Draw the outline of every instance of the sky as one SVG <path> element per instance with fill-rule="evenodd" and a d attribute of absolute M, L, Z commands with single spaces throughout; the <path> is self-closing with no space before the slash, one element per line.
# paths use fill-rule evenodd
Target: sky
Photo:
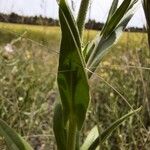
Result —
<path fill-rule="evenodd" d="M 13 12 L 17 13 L 21 15 L 29 16 L 40 15 L 53 18 L 58 19 L 58 7 L 56 1 L 57 0 L 0 0 L 0 12 L 7 13 L 7 14 Z M 105 22 L 108 12 L 109 9 L 112 2 L 112 0 L 91 0 L 91 5 L 90 14 L 89 12 L 87 16 L 87 20 L 90 18 L 100 22 Z M 143 27 L 144 24 L 145 26 L 145 20 L 143 11 L 141 5 L 139 5 L 138 9 L 136 12 L 136 13 L 130 22 L 128 26 Z M 79 6 L 81 0 L 74 0 L 74 14 L 76 17 Z M 69 2 L 72 0 L 68 0 Z M 121 3 L 122 0 L 120 0 Z M 71 3 L 70 4 L 71 6 Z"/>

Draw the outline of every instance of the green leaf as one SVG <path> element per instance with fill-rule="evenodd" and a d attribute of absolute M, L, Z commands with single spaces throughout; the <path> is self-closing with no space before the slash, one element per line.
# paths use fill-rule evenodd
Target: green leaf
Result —
<path fill-rule="evenodd" d="M 3 138 L 4 137 L 5 140 L 7 145 L 10 150 L 33 150 L 29 144 L 18 134 L 11 128 L 2 120 L 0 118 L 0 134 Z"/>
<path fill-rule="evenodd" d="M 72 14 L 65 0 L 60 0 L 59 7 L 59 15 L 61 28 L 62 36 L 60 48 L 60 54 L 58 71 L 58 75 L 57 79 L 62 103 L 63 107 L 63 110 L 65 118 L 65 123 L 67 123 L 69 117 L 71 117 L 75 118 L 76 123 L 79 130 L 80 130 L 82 126 L 85 119 L 86 113 L 89 103 L 90 98 L 89 97 L 89 88 L 86 71 L 85 70 L 85 64 L 81 50 L 81 42 L 78 29 Z"/>
<path fill-rule="evenodd" d="M 124 121 L 131 116 L 135 114 L 141 110 L 141 108 L 139 108 L 135 110 L 130 112 L 130 113 L 127 114 L 122 117 L 116 121 L 109 127 L 99 136 L 101 137 L 97 136 L 98 137 L 94 139 L 96 140 L 89 146 L 87 147 L 89 147 L 88 150 L 95 150 L 97 147 L 98 146 L 104 142 L 105 142 L 105 141 L 111 134 L 115 129 L 117 129 L 118 126 L 122 124 L 123 120 Z"/>
<path fill-rule="evenodd" d="M 61 104 L 56 104 L 54 113 L 53 124 L 53 128 L 56 140 L 58 150 L 66 150 L 66 142 L 67 138 L 66 131 L 64 125 L 64 119 L 63 112 Z"/>
<path fill-rule="evenodd" d="M 88 8 L 90 1 L 91 0 L 81 0 L 80 8 L 78 14 L 77 20 L 77 24 L 79 31 L 81 39 L 82 38 L 82 34 L 84 29 L 85 22 L 88 9 Z"/>
<path fill-rule="evenodd" d="M 118 4 L 119 0 L 113 0 L 111 7 L 109 11 L 109 12 L 106 23 L 107 24 L 110 20 L 113 15 L 117 9 Z"/>
<path fill-rule="evenodd" d="M 123 32 L 124 28 L 125 28 L 132 17 L 135 11 L 135 8 L 137 8 L 137 0 L 124 0 L 123 2 L 118 9 L 116 9 L 117 5 L 117 1 L 113 4 L 114 6 L 110 9 L 110 13 L 108 17 L 107 22 L 103 29 L 101 33 L 95 37 L 95 39 L 90 43 L 88 48 L 86 47 L 87 50 L 85 51 L 87 52 L 85 60 L 86 60 L 87 64 L 87 68 L 94 72 L 104 56 L 109 52 L 109 48 L 114 44 L 115 44 L 120 37 Z M 93 74 L 89 73 L 89 77 Z"/>
<path fill-rule="evenodd" d="M 146 18 L 147 24 L 148 40 L 149 44 L 150 47 L 150 4 L 149 0 L 143 0 L 143 6 Z"/>
<path fill-rule="evenodd" d="M 124 0 L 120 6 L 112 16 L 109 20 L 110 21 L 106 24 L 105 25 L 101 33 L 101 35 L 104 35 L 102 36 L 107 37 L 115 28 L 119 23 L 120 21 L 124 16 L 130 8 L 131 7 L 139 0 Z"/>
<path fill-rule="evenodd" d="M 129 15 L 125 18 L 120 23 L 116 28 L 107 38 L 102 40 L 102 39 L 99 40 L 98 43 L 99 41 L 97 48 L 98 49 L 95 57 L 91 65 L 90 70 L 94 71 L 101 61 L 106 54 L 111 50 L 110 47 L 117 42 L 120 37 L 122 34 L 124 29 L 127 25 L 127 24 L 132 17 L 134 15 L 130 14 L 132 15 Z"/>

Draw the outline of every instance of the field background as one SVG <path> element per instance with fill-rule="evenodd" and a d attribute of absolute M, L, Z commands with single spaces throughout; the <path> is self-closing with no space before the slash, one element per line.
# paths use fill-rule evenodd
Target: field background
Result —
<path fill-rule="evenodd" d="M 56 78 L 57 67 L 58 63 L 59 51 L 60 31 L 59 27 L 36 26 L 32 25 L 20 25 L 4 23 L 0 23 L 0 103 L 0 117 L 27 139 L 28 139 L 35 149 L 36 150 L 43 150 L 56 149 L 52 127 L 53 105 L 59 99 L 59 95 L 57 87 Z M 86 136 L 88 132 L 94 125 L 98 123 L 100 127 L 100 131 L 107 128 L 112 122 L 131 110 L 131 107 L 136 108 L 143 106 L 142 110 L 139 114 L 132 117 L 126 121 L 117 129 L 103 146 L 103 150 L 148 150 L 150 146 L 150 141 L 149 137 L 150 131 L 150 107 L 149 103 L 150 97 L 150 53 L 147 42 L 147 37 L 145 33 L 133 33 L 125 32 L 117 44 L 112 47 L 110 53 L 104 58 L 102 63 L 90 81 L 92 99 L 91 104 L 92 104 L 88 113 L 84 128 L 83 129 L 84 133 L 82 137 Z M 98 33 L 97 31 L 87 30 L 84 36 L 85 42 L 89 41 Z M 4 142 L 1 138 L 0 141 L 0 149 L 5 149 Z"/>

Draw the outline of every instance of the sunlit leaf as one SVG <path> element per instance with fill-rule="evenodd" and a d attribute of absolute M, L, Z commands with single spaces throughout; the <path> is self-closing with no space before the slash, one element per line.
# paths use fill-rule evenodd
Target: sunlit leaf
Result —
<path fill-rule="evenodd" d="M 80 150 L 88 150 L 88 149 L 99 136 L 99 132 L 97 126 L 95 126 L 95 128 L 94 126 L 88 135 L 85 141 L 81 147 Z"/>

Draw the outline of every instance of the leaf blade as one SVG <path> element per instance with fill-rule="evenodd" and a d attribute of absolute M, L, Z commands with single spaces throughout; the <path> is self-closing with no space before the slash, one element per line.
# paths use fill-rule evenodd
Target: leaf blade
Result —
<path fill-rule="evenodd" d="M 33 150 L 29 144 L 18 134 L 11 128 L 2 120 L 0 118 L 0 135 L 4 137 L 5 139 L 7 144 L 11 150 Z"/>
<path fill-rule="evenodd" d="M 67 137 L 66 132 L 64 125 L 64 119 L 62 107 L 60 103 L 59 103 L 57 104 L 56 104 L 54 112 L 53 123 L 53 128 L 56 140 L 58 150 L 66 150 L 66 141 Z"/>
<path fill-rule="evenodd" d="M 132 17 L 135 11 L 135 8 L 137 8 L 138 2 L 138 0 L 129 0 L 125 1 L 125 0 L 123 2 L 117 10 L 113 13 L 112 17 L 108 16 L 107 22 L 108 21 L 102 30 L 102 31 L 99 36 L 98 34 L 95 38 L 89 45 L 89 50 L 85 50 L 89 53 L 86 54 L 86 58 L 87 68 L 94 72 L 105 54 L 108 52 L 109 52 L 109 48 L 115 43 L 116 43 L 119 38 L 123 32 L 124 28 L 125 28 Z M 92 73 L 88 73 L 89 77 L 91 77 Z M 91 47 L 95 47 L 92 49 L 91 51 Z"/>
<path fill-rule="evenodd" d="M 113 0 L 111 7 L 109 11 L 108 17 L 106 23 L 107 24 L 110 20 L 113 15 L 117 9 L 118 4 L 119 0 Z"/>
<path fill-rule="evenodd" d="M 87 76 L 84 67 L 85 67 L 85 63 L 82 55 L 81 48 L 81 42 L 77 26 L 69 8 L 67 5 L 65 0 L 60 0 L 59 7 L 60 7 L 59 11 L 59 15 L 62 34 L 62 36 L 60 48 L 60 53 L 58 71 L 58 78 L 57 76 L 58 85 L 62 102 L 65 119 L 66 123 L 69 117 L 68 114 L 75 114 L 75 116 L 78 128 L 80 130 L 84 121 L 89 102 L 90 98 L 89 97 L 89 87 L 87 79 Z M 84 88 L 84 93 L 83 91 Z"/>
<path fill-rule="evenodd" d="M 91 145 L 88 150 L 95 150 L 96 148 L 99 144 L 100 142 L 102 144 L 110 135 L 120 124 L 121 126 L 121 123 L 131 116 L 135 114 L 141 110 L 141 108 L 139 108 L 135 110 L 130 112 L 122 117 L 116 121 L 109 127 L 100 135 L 101 136 L 96 138 L 96 139 Z"/>
<path fill-rule="evenodd" d="M 88 150 L 88 149 L 97 138 L 98 136 L 99 138 L 99 132 L 97 128 L 97 126 L 95 126 L 95 128 L 94 126 L 88 135 L 86 139 L 80 149 L 81 150 Z"/>

